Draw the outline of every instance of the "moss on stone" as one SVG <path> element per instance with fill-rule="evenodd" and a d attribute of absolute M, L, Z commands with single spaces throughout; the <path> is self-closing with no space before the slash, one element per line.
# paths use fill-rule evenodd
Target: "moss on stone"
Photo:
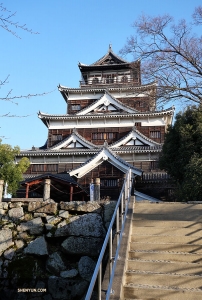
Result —
<path fill-rule="evenodd" d="M 44 268 L 44 263 L 39 259 L 31 256 L 28 256 L 24 257 L 18 258 L 10 262 L 8 266 L 8 277 L 11 278 L 17 278 L 18 283 L 23 283 L 24 281 L 28 281 L 34 278 L 44 278 L 46 274 L 45 275 Z"/>

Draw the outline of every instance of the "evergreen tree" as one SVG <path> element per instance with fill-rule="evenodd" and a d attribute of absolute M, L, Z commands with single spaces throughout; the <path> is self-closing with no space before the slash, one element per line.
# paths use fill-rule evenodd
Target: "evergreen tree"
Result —
<path fill-rule="evenodd" d="M 23 179 L 22 174 L 26 171 L 29 166 L 29 162 L 28 158 L 24 157 L 20 160 L 18 164 L 15 162 L 15 158 L 20 152 L 20 148 L 17 146 L 13 148 L 10 145 L 6 144 L 2 144 L 0 140 L 0 179 L 3 179 L 6 184 L 7 181 L 8 187 L 8 193 L 10 193 L 14 195 L 19 186 L 19 182 Z"/>
<path fill-rule="evenodd" d="M 169 127 L 165 137 L 165 141 L 160 159 L 160 168 L 166 170 L 176 182 L 178 188 L 177 195 L 179 200 L 202 200 L 202 127 L 202 111 L 201 107 L 198 108 L 194 107 L 190 107 L 184 112 L 177 113 L 175 124 Z"/>

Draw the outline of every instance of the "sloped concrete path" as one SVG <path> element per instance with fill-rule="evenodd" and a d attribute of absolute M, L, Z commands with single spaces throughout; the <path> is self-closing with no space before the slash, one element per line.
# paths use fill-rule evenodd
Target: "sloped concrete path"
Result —
<path fill-rule="evenodd" d="M 142 299 L 158 300 L 162 299 L 173 300 L 202 300 L 202 204 L 164 203 L 135 203 L 133 211 L 132 230 L 126 270 L 123 289 L 124 295 L 123 299 Z"/>

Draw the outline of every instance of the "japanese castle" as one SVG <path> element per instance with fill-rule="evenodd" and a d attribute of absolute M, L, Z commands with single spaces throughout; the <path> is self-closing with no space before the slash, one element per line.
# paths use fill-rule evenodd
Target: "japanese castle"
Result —
<path fill-rule="evenodd" d="M 167 195 L 169 187 L 162 189 L 162 182 L 166 182 L 167 174 L 158 168 L 158 161 L 167 128 L 171 124 L 174 113 L 174 107 L 160 111 L 156 109 L 156 83 L 141 84 L 141 61 L 136 61 L 131 63 L 115 55 L 110 45 L 107 53 L 97 61 L 89 65 L 81 63 L 77 64 L 81 73 L 81 80 L 78 88 L 70 88 L 59 84 L 58 89 L 67 105 L 67 111 L 62 114 L 48 114 L 41 112 L 37 113 L 39 118 L 47 128 L 47 143 L 42 147 L 22 151 L 16 160 L 24 156 L 30 158 L 30 166 L 25 175 L 25 180 L 22 184 L 26 187 L 26 193 L 42 193 L 41 183 L 46 178 L 51 178 L 53 198 L 67 199 L 65 201 L 88 199 L 89 184 L 96 178 L 100 178 L 101 197 L 109 197 L 116 200 L 120 191 L 125 173 L 131 168 L 134 178 L 134 188 L 141 192 L 145 192 L 155 197 Z"/>

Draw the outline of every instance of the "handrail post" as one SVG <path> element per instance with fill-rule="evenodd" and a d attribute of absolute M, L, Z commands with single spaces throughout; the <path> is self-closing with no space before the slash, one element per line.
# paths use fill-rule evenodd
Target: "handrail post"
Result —
<path fill-rule="evenodd" d="M 124 209 L 123 204 L 123 194 L 122 192 L 121 199 L 121 226 L 122 228 L 123 220 L 123 213 Z"/>
<path fill-rule="evenodd" d="M 116 229 L 117 241 L 117 245 L 118 247 L 119 239 L 119 207 L 118 207 L 116 215 Z"/>
<path fill-rule="evenodd" d="M 102 278 L 102 261 L 99 268 L 98 277 L 98 300 L 101 300 L 101 292 Z"/>
<path fill-rule="evenodd" d="M 109 279 L 111 277 L 112 269 L 112 261 L 113 263 L 112 258 L 112 229 L 110 230 L 109 245 Z"/>

